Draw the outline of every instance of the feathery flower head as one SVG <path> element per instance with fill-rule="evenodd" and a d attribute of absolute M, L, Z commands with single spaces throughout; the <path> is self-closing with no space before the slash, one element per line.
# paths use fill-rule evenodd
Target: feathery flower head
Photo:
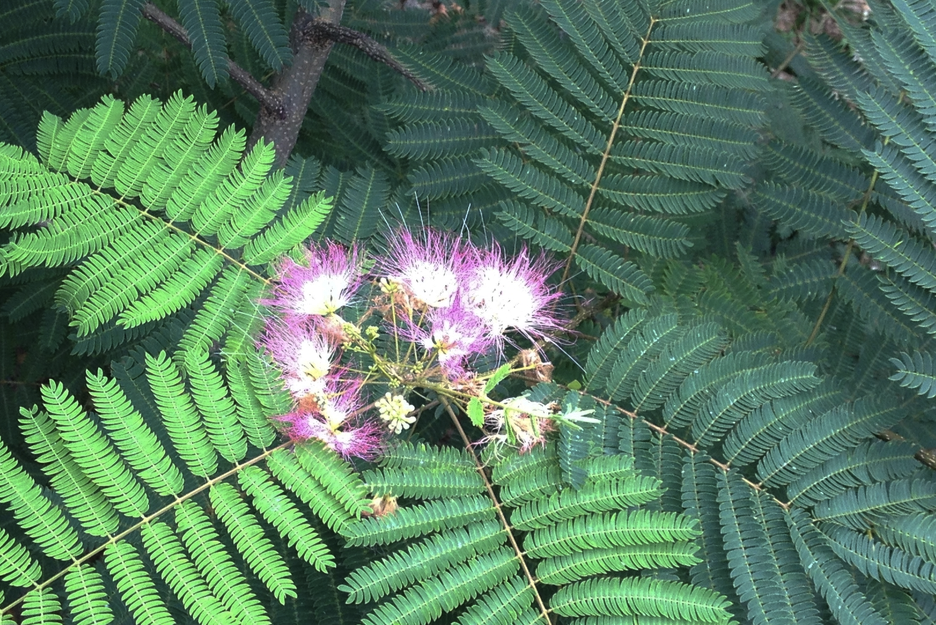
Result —
<path fill-rule="evenodd" d="M 295 425 L 288 431 L 293 440 L 302 441 L 312 439 L 318 440 L 347 459 L 354 457 L 372 461 L 382 447 L 382 433 L 380 427 L 372 421 L 356 418 L 350 422 L 343 424 L 341 428 L 335 429 L 325 422 L 321 416 L 313 412 L 297 412 L 283 417 Z"/>
<path fill-rule="evenodd" d="M 273 299 L 264 302 L 281 310 L 287 314 L 325 316 L 333 313 L 347 304 L 360 282 L 358 251 L 356 247 L 346 248 L 338 244 L 329 242 L 323 247 L 312 245 L 305 253 L 308 266 L 300 265 L 288 257 L 279 266 L 279 283 L 275 289 Z"/>
<path fill-rule="evenodd" d="M 419 330 L 421 334 L 417 342 L 428 351 L 435 350 L 438 363 L 449 378 L 459 377 L 464 371 L 465 360 L 473 354 L 482 354 L 493 344 L 486 334 L 486 328 L 477 316 L 465 310 L 457 301 L 453 306 L 430 311 L 424 327 Z"/>
<path fill-rule="evenodd" d="M 281 417 L 280 420 L 288 424 L 287 433 L 293 439 L 299 441 L 313 439 L 319 440 L 346 458 L 354 456 L 371 460 L 380 447 L 382 439 L 381 430 L 377 424 L 358 416 L 364 402 L 360 396 L 361 380 L 351 379 L 342 381 L 330 380 L 323 391 L 317 392 L 301 403 L 297 410 Z"/>
<path fill-rule="evenodd" d="M 336 346 L 328 337 L 319 331 L 318 324 L 307 318 L 290 317 L 284 320 L 269 321 L 259 342 L 268 352 L 283 372 L 283 380 L 286 387 L 296 399 L 325 390 L 326 377 L 333 368 Z"/>
<path fill-rule="evenodd" d="M 383 445 L 383 434 L 379 425 L 370 420 L 357 420 L 353 426 L 347 426 L 342 430 L 334 434 L 334 438 L 330 441 L 326 441 L 326 444 L 347 459 L 355 457 L 370 461 L 375 459 Z"/>
<path fill-rule="evenodd" d="M 536 445 L 545 445 L 546 439 L 546 433 L 555 429 L 551 418 L 552 413 L 549 407 L 539 402 L 533 402 L 523 395 L 502 401 L 504 407 L 493 411 L 486 416 L 486 422 L 494 432 L 487 440 L 500 444 L 505 444 L 511 438 L 506 431 L 509 429 L 521 453 L 530 452 Z"/>
<path fill-rule="evenodd" d="M 525 247 L 512 259 L 505 259 L 502 249 L 495 244 L 492 248 L 479 251 L 477 259 L 467 276 L 465 284 L 467 307 L 483 322 L 492 338 L 500 341 L 506 331 L 513 329 L 528 337 L 542 336 L 547 331 L 561 326 L 560 320 L 551 310 L 559 294 L 547 284 L 547 279 L 558 267 L 547 260 L 544 253 L 533 259 Z"/>
<path fill-rule="evenodd" d="M 357 378 L 340 379 L 333 379 L 327 384 L 317 403 L 317 411 L 327 425 L 336 431 L 344 424 L 353 419 L 365 404 L 361 396 L 362 380 Z"/>
<path fill-rule="evenodd" d="M 456 297 L 465 269 L 465 262 L 469 255 L 467 246 L 457 235 L 432 228 L 425 228 L 416 236 L 402 228 L 396 231 L 391 240 L 387 258 L 380 262 L 378 271 L 392 282 L 401 285 L 409 295 L 432 309 L 450 306 Z"/>

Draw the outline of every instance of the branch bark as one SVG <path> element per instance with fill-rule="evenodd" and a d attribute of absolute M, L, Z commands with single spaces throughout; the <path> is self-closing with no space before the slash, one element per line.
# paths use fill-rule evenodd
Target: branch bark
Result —
<path fill-rule="evenodd" d="M 249 73 L 238 65 L 232 60 L 228 59 L 228 70 L 231 77 L 266 108 L 280 116 L 284 114 L 283 105 L 279 98 L 268 90 Z M 191 50 L 191 40 L 185 28 L 160 9 L 148 1 L 142 8 L 143 16 L 154 23 Z"/>
<path fill-rule="evenodd" d="M 340 25 L 342 15 L 346 0 L 331 0 L 328 6 L 317 19 L 302 9 L 297 10 L 290 33 L 290 42 L 293 53 L 293 63 L 275 76 L 270 87 L 265 87 L 248 72 L 228 58 L 229 75 L 261 104 L 255 125 L 247 143 L 248 150 L 262 139 L 274 143 L 277 166 L 284 166 L 294 148 L 309 105 L 331 49 L 335 42 L 355 46 L 376 61 L 387 65 L 404 76 L 422 90 L 428 88 L 392 57 L 385 47 L 364 34 Z M 185 28 L 153 4 L 147 1 L 142 10 L 143 15 L 186 46 L 191 49 L 191 40 Z"/>
<path fill-rule="evenodd" d="M 262 139 L 274 142 L 276 154 L 276 165 L 283 166 L 294 148 L 310 102 L 334 42 L 322 29 L 316 27 L 316 22 L 337 27 L 340 22 L 346 0 L 330 0 L 329 6 L 322 10 L 318 21 L 302 9 L 297 11 L 290 33 L 290 41 L 293 53 L 293 64 L 273 78 L 271 90 L 283 104 L 282 115 L 276 110 L 262 105 L 248 143 L 248 149 Z"/>
<path fill-rule="evenodd" d="M 409 80 L 422 91 L 427 91 L 428 87 L 406 68 L 394 59 L 386 47 L 365 34 L 347 27 L 323 22 L 316 20 L 313 24 L 314 30 L 335 42 L 350 45 L 357 48 L 373 60 L 386 65 Z"/>

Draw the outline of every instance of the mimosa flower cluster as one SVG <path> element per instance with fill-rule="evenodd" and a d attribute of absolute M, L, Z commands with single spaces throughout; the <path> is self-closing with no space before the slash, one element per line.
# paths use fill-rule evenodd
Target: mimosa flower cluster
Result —
<path fill-rule="evenodd" d="M 558 291 L 547 282 L 556 267 L 542 255 L 534 256 L 525 248 L 510 256 L 496 244 L 480 248 L 451 233 L 426 228 L 414 233 L 402 229 L 394 233 L 386 254 L 368 260 L 357 246 L 346 247 L 333 243 L 309 246 L 300 263 L 286 257 L 278 266 L 270 298 L 261 301 L 276 314 L 269 318 L 259 343 L 281 371 L 283 384 L 294 400 L 294 411 L 279 417 L 288 435 L 296 440 L 318 439 L 345 457 L 373 458 L 388 437 L 409 428 L 417 418 L 407 398 L 411 393 L 446 395 L 459 405 L 479 395 L 489 371 L 478 371 L 479 365 L 503 362 L 518 340 L 536 341 L 562 329 L 564 321 L 556 311 Z M 526 411 L 524 403 L 499 404 L 490 400 L 485 418 L 494 438 L 515 425 L 521 416 L 534 424 L 519 439 L 525 449 L 543 441 L 543 432 L 550 430 L 548 410 L 538 404 Z"/>

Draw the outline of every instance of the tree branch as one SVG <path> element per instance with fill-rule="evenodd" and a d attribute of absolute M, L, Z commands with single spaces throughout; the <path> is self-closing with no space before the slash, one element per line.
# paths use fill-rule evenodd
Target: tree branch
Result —
<path fill-rule="evenodd" d="M 316 20 L 311 23 L 311 28 L 318 35 L 323 36 L 337 43 L 341 43 L 353 46 L 365 53 L 368 57 L 375 61 L 386 65 L 406 78 L 422 91 L 428 91 L 428 86 L 422 82 L 412 73 L 392 57 L 386 47 L 365 34 L 350 28 L 336 24 L 326 23 Z"/>
<path fill-rule="evenodd" d="M 340 22 L 346 0 L 330 0 L 328 7 L 321 10 L 320 16 L 317 20 L 301 8 L 297 11 L 290 33 L 290 41 L 293 54 L 293 63 L 274 77 L 270 88 L 282 102 L 284 115 L 280 116 L 266 107 L 261 107 L 252 133 L 248 141 L 248 149 L 262 139 L 273 142 L 276 153 L 276 165 L 283 166 L 294 148 L 313 94 L 319 80 L 334 41 L 325 35 L 320 27 L 315 26 L 315 22 L 337 26 Z"/>
<path fill-rule="evenodd" d="M 262 139 L 273 143 L 276 151 L 276 165 L 283 166 L 294 148 L 313 94 L 331 49 L 336 42 L 354 46 L 376 61 L 384 64 L 401 74 L 423 91 L 428 87 L 393 58 L 385 47 L 365 34 L 340 25 L 345 0 L 330 0 L 329 6 L 321 11 L 320 17 L 314 18 L 301 8 L 296 13 L 290 33 L 290 42 L 293 53 L 293 63 L 274 77 L 270 88 L 265 87 L 250 74 L 228 58 L 229 75 L 262 105 L 247 145 L 248 149 Z M 183 26 L 149 1 L 142 8 L 143 15 L 191 50 L 191 39 Z"/>
<path fill-rule="evenodd" d="M 228 58 L 228 69 L 230 76 L 259 102 L 263 106 L 282 118 L 285 114 L 282 101 L 273 93 L 267 89 L 248 72 L 238 65 L 232 60 Z M 191 50 L 191 41 L 185 28 L 160 9 L 148 1 L 142 8 L 143 16 L 154 23 Z"/>

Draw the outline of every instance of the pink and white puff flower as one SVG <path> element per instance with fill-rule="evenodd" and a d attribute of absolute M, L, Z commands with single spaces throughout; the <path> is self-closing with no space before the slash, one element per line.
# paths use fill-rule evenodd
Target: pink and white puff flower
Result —
<path fill-rule="evenodd" d="M 346 425 L 342 430 L 335 432 L 330 440 L 324 441 L 328 446 L 347 459 L 355 457 L 370 461 L 374 460 L 382 449 L 384 432 L 380 425 L 370 420 L 357 420 L 353 425 Z"/>
<path fill-rule="evenodd" d="M 457 235 L 432 228 L 423 228 L 416 237 L 406 229 L 398 229 L 391 239 L 387 258 L 383 259 L 378 270 L 384 277 L 399 285 L 412 297 L 423 303 L 430 309 L 444 308 L 452 305 L 464 276 L 470 254 L 466 245 Z"/>
<path fill-rule="evenodd" d="M 321 333 L 316 324 L 310 320 L 297 317 L 291 317 L 284 320 L 269 322 L 259 344 L 266 349 L 278 366 L 282 369 L 284 385 L 296 399 L 325 391 L 327 377 L 334 367 L 337 347 L 327 335 Z"/>
<path fill-rule="evenodd" d="M 307 267 L 287 258 L 281 264 L 278 271 L 278 284 L 275 289 L 273 298 L 264 302 L 290 315 L 327 316 L 347 305 L 360 283 L 359 254 L 355 245 L 349 248 L 330 242 L 321 247 L 313 245 L 305 252 Z"/>
<path fill-rule="evenodd" d="M 548 332 L 561 327 L 561 320 L 554 312 L 554 305 L 560 294 L 547 283 L 547 279 L 559 267 L 547 260 L 544 253 L 533 259 L 525 247 L 512 259 L 506 259 L 500 247 L 495 244 L 491 249 L 479 250 L 477 257 L 465 279 L 465 306 L 483 323 L 490 337 L 500 344 L 506 332 L 514 330 L 529 338 L 542 337 Z"/>
<path fill-rule="evenodd" d="M 477 316 L 465 310 L 457 300 L 453 306 L 434 310 L 429 313 L 425 328 L 421 328 L 418 343 L 428 351 L 434 351 L 437 362 L 449 378 L 456 378 L 463 374 L 465 362 L 470 356 L 483 354 L 494 344 L 487 335 L 485 326 Z"/>
<path fill-rule="evenodd" d="M 382 430 L 375 422 L 361 418 L 360 413 L 364 404 L 360 395 L 361 381 L 356 379 L 341 381 L 330 380 L 323 391 L 315 394 L 301 402 L 297 410 L 279 418 L 288 424 L 287 433 L 294 440 L 300 441 L 312 439 L 317 439 L 346 458 L 354 457 L 372 459 L 379 449 L 382 441 Z"/>
<path fill-rule="evenodd" d="M 296 424 L 290 431 L 291 438 L 298 441 L 313 439 L 318 440 L 347 459 L 354 457 L 372 461 L 381 449 L 383 438 L 383 429 L 373 421 L 357 418 L 344 424 L 339 428 L 334 428 L 326 422 L 322 416 L 313 412 L 298 412 L 286 416 L 288 419 Z"/>

